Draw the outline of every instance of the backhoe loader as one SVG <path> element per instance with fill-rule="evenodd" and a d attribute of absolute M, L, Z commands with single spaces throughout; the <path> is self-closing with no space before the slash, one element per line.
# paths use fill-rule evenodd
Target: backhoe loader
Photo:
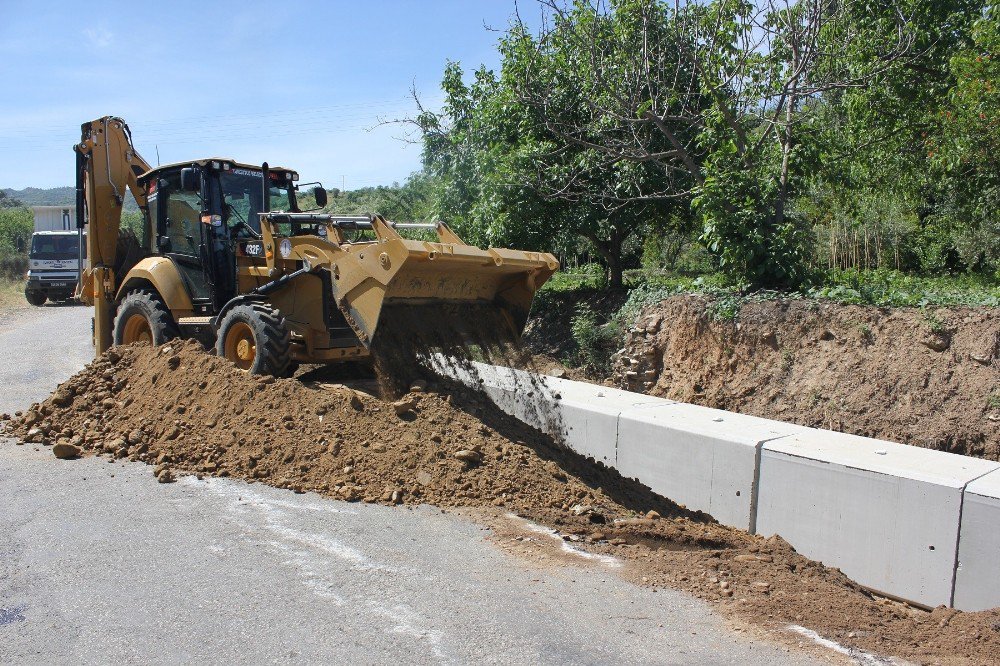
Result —
<path fill-rule="evenodd" d="M 76 146 L 77 227 L 84 228 L 90 265 L 80 284 L 80 297 L 94 308 L 94 343 L 98 356 L 110 346 L 142 342 L 158 346 L 175 337 L 196 338 L 249 373 L 287 376 L 298 363 L 330 363 L 367 357 L 384 323 L 379 319 L 387 305 L 438 306 L 443 303 L 492 308 L 516 336 L 523 330 L 534 293 L 559 267 L 555 257 L 549 253 L 499 249 L 482 249 L 466 244 L 445 224 L 393 223 L 376 214 L 359 217 L 300 211 L 298 174 L 290 168 L 247 164 L 224 158 L 207 158 L 152 168 L 135 150 L 129 128 L 122 119 L 108 116 L 83 124 L 81 141 Z M 127 187 L 143 213 L 143 231 L 136 236 L 121 233 L 122 209 Z M 326 190 L 317 185 L 312 191 L 320 210 L 327 204 Z"/>

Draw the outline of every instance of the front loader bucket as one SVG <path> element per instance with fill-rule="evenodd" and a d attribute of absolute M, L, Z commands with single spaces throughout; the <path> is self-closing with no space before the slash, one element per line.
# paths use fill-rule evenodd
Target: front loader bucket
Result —
<path fill-rule="evenodd" d="M 341 311 L 364 345 L 370 348 L 385 320 L 394 310 L 426 307 L 427 316 L 440 316 L 442 306 L 467 312 L 462 324 L 473 338 L 477 336 L 477 327 L 505 325 L 516 339 L 523 332 L 535 292 L 548 280 L 559 266 L 553 254 L 505 249 L 482 249 L 465 244 L 445 224 L 421 225 L 436 229 L 438 241 L 402 239 L 392 224 L 374 215 L 371 226 L 378 239 L 373 242 L 340 245 L 346 252 L 335 262 L 333 283 L 334 297 Z M 404 318 L 395 320 L 387 325 L 405 325 Z M 498 316 L 482 316 L 484 312 Z"/>

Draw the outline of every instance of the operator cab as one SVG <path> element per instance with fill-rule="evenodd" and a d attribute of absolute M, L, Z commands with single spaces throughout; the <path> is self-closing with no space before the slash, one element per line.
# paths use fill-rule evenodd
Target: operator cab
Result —
<path fill-rule="evenodd" d="M 237 294 L 237 258 L 264 260 L 259 215 L 269 211 L 300 212 L 296 196 L 299 176 L 295 171 L 281 167 L 264 168 L 221 158 L 207 159 L 160 166 L 141 175 L 137 181 L 148 193 L 145 232 L 140 242 L 147 253 L 167 257 L 175 264 L 184 281 L 196 310 L 200 314 L 211 315 Z M 320 205 L 326 204 L 326 191 L 319 186 L 313 191 Z M 264 183 L 265 169 L 269 183 L 265 193 Z M 289 235 L 298 230 L 288 229 Z"/>

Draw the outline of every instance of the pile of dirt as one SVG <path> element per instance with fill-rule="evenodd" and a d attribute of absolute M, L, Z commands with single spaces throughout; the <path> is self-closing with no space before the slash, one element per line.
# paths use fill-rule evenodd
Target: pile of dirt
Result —
<path fill-rule="evenodd" d="M 744 303 L 735 321 L 719 321 L 711 315 L 711 298 L 677 295 L 643 311 L 615 359 L 613 384 L 622 388 L 738 412 L 1000 461 L 1000 312 L 986 308 L 894 309 L 789 300 Z"/>
<path fill-rule="evenodd" d="M 58 388 L 48 399 L 9 422 L 10 433 L 35 446 L 79 447 L 82 452 L 148 462 L 161 482 L 182 474 L 231 476 L 303 492 L 310 491 L 349 501 L 472 507 L 497 525 L 510 524 L 512 513 L 557 531 L 569 546 L 623 561 L 625 574 L 640 584 L 678 588 L 691 592 L 744 619 L 779 630 L 798 624 L 841 643 L 872 652 L 940 662 L 986 662 L 1000 654 L 1000 611 L 965 613 L 941 610 L 930 613 L 873 597 L 837 571 L 804 558 L 778 537 L 766 539 L 725 527 L 652 493 L 647 487 L 569 451 L 499 411 L 473 391 L 441 381 L 417 381 L 399 401 L 384 400 L 349 386 L 318 381 L 312 372 L 291 380 L 249 376 L 187 341 L 160 348 L 114 348 Z"/>

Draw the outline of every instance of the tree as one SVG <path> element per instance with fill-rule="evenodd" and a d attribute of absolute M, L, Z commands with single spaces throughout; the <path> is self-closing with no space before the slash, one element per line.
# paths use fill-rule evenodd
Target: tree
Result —
<path fill-rule="evenodd" d="M 677 80 L 666 72 L 651 80 L 637 70 L 619 70 L 609 77 L 604 69 L 629 61 L 630 54 L 643 48 L 645 2 L 624 2 L 615 13 L 594 13 L 581 6 L 554 16 L 552 26 L 536 38 L 518 22 L 500 42 L 502 65 L 499 76 L 480 68 L 470 86 L 464 83 L 460 66 L 451 63 L 442 84 L 447 96 L 443 114 L 423 112 L 415 119 L 424 136 L 425 166 L 443 180 L 441 212 L 458 217 L 477 242 L 517 244 L 548 249 L 573 246 L 579 238 L 585 239 L 604 261 L 613 287 L 622 285 L 623 257 L 628 239 L 682 217 L 671 214 L 690 205 L 691 173 L 681 168 L 662 168 L 663 154 L 675 152 L 664 136 L 641 123 L 619 122 L 623 112 L 634 122 L 636 107 Z M 679 62 L 675 39 L 684 35 L 664 25 L 650 56 L 663 65 Z M 620 111 L 612 117 L 605 110 L 613 104 Z"/>
<path fill-rule="evenodd" d="M 865 57 L 849 58 L 827 47 L 833 37 L 847 48 L 865 37 L 850 19 L 871 4 L 860 0 L 772 0 L 755 3 L 743 0 L 665 3 L 655 0 L 598 0 L 568 4 L 559 0 L 541 0 L 548 17 L 538 39 L 528 40 L 525 24 L 517 22 L 507 38 L 532 54 L 518 57 L 529 64 L 510 88 L 514 101 L 545 122 L 554 155 L 570 153 L 573 147 L 582 147 L 603 164 L 639 164 L 646 178 L 624 198 L 631 202 L 682 201 L 692 196 L 703 227 L 703 241 L 737 280 L 757 285 L 792 286 L 805 279 L 802 228 L 788 207 L 814 157 L 801 140 L 812 131 L 824 95 L 866 85 L 888 67 L 911 56 L 913 40 L 902 12 L 884 12 L 896 23 L 895 38 L 881 41 Z M 548 192 L 572 192 L 581 180 L 579 171 L 567 170 L 558 184 L 571 187 Z M 603 199 L 593 191 L 583 194 L 592 203 Z M 567 99 L 577 104 L 579 113 L 560 113 L 573 105 Z M 512 57 L 503 51 L 505 68 Z"/>
<path fill-rule="evenodd" d="M 22 202 L 8 194 L 8 193 L 0 189 L 0 208 L 19 208 L 25 206 Z"/>

